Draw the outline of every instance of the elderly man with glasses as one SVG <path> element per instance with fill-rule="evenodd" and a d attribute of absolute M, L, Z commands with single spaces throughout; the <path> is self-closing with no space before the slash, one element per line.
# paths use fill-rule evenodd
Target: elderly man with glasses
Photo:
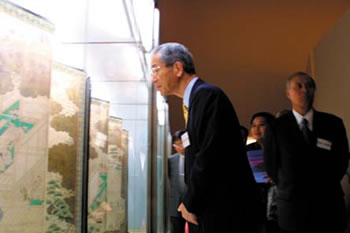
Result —
<path fill-rule="evenodd" d="M 186 131 L 181 137 L 185 148 L 185 180 L 187 187 L 183 196 L 182 202 L 178 208 L 184 218 L 190 223 L 198 225 L 201 233 L 233 232 L 242 233 L 251 233 L 256 232 L 258 213 L 258 190 L 247 158 L 240 131 L 240 125 L 233 107 L 229 99 L 221 89 L 205 82 L 197 76 L 191 54 L 187 48 L 178 43 L 165 43 L 154 49 L 152 59 L 152 82 L 163 96 L 175 95 L 183 99 L 183 103 L 188 112 Z"/>

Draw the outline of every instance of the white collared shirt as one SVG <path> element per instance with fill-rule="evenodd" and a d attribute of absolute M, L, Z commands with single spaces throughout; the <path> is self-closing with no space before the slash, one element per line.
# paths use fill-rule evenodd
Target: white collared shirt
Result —
<path fill-rule="evenodd" d="M 198 77 L 194 77 L 189 83 L 186 87 L 185 90 L 184 94 L 183 103 L 187 108 L 189 108 L 190 94 L 191 96 L 192 89 L 195 83 L 199 78 Z"/>
<path fill-rule="evenodd" d="M 297 112 L 293 109 L 292 111 L 294 116 L 295 116 L 296 119 L 300 129 L 302 129 L 303 125 L 303 119 L 305 118 L 308 122 L 308 127 L 312 132 L 313 130 L 313 117 L 314 113 L 313 109 L 311 109 L 303 116 Z"/>

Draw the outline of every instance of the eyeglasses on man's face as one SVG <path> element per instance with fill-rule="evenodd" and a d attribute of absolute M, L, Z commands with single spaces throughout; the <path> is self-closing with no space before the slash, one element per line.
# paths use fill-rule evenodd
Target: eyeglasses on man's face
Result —
<path fill-rule="evenodd" d="M 151 76 L 152 76 L 156 75 L 161 68 L 161 66 L 157 65 L 159 66 L 155 66 L 151 68 Z"/>
<path fill-rule="evenodd" d="M 166 63 L 165 66 L 163 66 L 157 65 L 152 67 L 151 70 L 151 75 L 152 77 L 158 73 L 161 68 L 168 68 L 172 66 L 174 64 L 167 65 Z"/>

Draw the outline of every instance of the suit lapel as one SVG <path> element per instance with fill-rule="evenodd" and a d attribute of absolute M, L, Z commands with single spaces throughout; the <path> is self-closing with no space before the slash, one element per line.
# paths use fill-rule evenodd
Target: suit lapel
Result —
<path fill-rule="evenodd" d="M 291 110 L 288 116 L 288 120 L 290 121 L 290 129 L 296 137 L 297 136 L 302 136 L 302 134 L 296 119 L 292 111 Z"/>
<path fill-rule="evenodd" d="M 313 132 L 315 137 L 317 137 L 317 136 L 319 132 L 318 130 L 320 129 L 319 115 L 319 111 L 318 113 L 315 109 L 314 111 L 313 120 Z"/>

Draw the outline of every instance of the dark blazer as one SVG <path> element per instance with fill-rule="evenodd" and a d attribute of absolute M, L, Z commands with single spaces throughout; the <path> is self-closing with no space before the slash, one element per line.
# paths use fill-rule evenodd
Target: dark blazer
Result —
<path fill-rule="evenodd" d="M 185 190 L 185 183 L 183 178 L 179 174 L 179 164 L 180 156 L 177 152 L 176 154 L 172 155 L 168 158 L 168 166 L 169 188 L 169 206 L 168 210 L 169 216 L 177 217 L 181 217 L 180 213 L 177 210 L 180 204 L 181 204 L 181 200 Z"/>
<path fill-rule="evenodd" d="M 313 144 L 308 144 L 304 141 L 303 135 L 291 110 L 289 113 L 277 119 L 275 123 L 266 131 L 264 145 L 265 164 L 268 175 L 276 182 L 278 189 L 278 200 L 277 205 L 280 228 L 290 232 L 326 232 L 339 233 L 343 231 L 345 222 L 345 208 L 342 187 L 341 189 L 340 181 L 345 173 L 348 162 L 348 143 L 345 128 L 341 119 L 333 115 L 316 111 L 314 111 L 313 126 Z M 330 148 L 320 148 L 320 139 L 326 140 L 331 143 Z"/>
<path fill-rule="evenodd" d="M 216 230 L 209 230 L 203 232 L 230 232 L 234 230 L 237 232 L 249 232 L 246 224 L 254 225 L 254 216 L 257 208 L 258 192 L 257 188 L 247 157 L 244 145 L 241 138 L 240 125 L 233 107 L 230 101 L 223 91 L 216 87 L 206 83 L 199 79 L 193 87 L 190 98 L 188 121 L 186 129 L 190 140 L 190 145 L 185 148 L 185 180 L 187 185 L 187 189 L 183 198 L 183 202 L 188 211 L 197 215 L 201 221 L 212 226 L 216 226 Z M 224 228 L 227 225 L 232 228 Z"/>

